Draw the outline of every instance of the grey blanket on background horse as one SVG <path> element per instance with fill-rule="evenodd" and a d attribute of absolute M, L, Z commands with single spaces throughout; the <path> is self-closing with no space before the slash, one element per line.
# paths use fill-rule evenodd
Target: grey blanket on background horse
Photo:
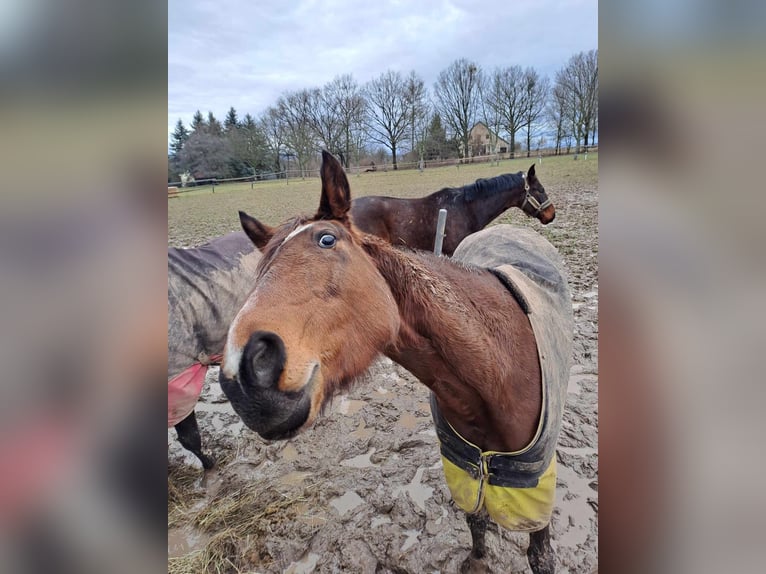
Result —
<path fill-rule="evenodd" d="M 199 247 L 187 249 L 168 248 L 168 423 L 174 425 L 182 446 L 196 455 L 207 470 L 215 464 L 214 457 L 202 451 L 202 443 L 194 408 L 202 388 L 206 369 L 223 350 L 229 326 L 245 301 L 254 282 L 256 268 L 261 255 L 247 236 L 240 231 L 213 240 Z"/>
<path fill-rule="evenodd" d="M 222 353 L 229 325 L 245 301 L 254 282 L 255 270 L 261 255 L 247 236 L 240 231 L 217 238 L 202 246 L 188 249 L 168 248 L 168 380 L 196 362 L 202 362 L 210 356 Z"/>

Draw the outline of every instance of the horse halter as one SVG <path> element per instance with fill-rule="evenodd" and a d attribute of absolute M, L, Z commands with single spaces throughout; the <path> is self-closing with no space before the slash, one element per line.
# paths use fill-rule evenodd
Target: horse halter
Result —
<path fill-rule="evenodd" d="M 531 216 L 538 217 L 541 212 L 552 204 L 552 201 L 548 198 L 541 204 L 537 199 L 530 194 L 530 187 L 528 183 L 526 174 L 522 174 L 524 181 L 525 197 L 520 209 L 525 210 L 526 205 L 531 205 L 534 211 Z"/>

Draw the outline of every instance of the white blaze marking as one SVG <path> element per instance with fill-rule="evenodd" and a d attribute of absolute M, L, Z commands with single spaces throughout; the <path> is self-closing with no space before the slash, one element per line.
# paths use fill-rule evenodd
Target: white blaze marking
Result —
<path fill-rule="evenodd" d="M 306 229 L 312 226 L 312 223 L 308 223 L 310 224 L 305 224 L 300 226 L 291 232 L 283 241 L 280 245 L 280 247 L 286 243 L 286 242 L 300 233 Z"/>
<path fill-rule="evenodd" d="M 233 339 L 240 315 L 244 313 L 248 312 L 248 308 L 254 304 L 255 297 L 251 295 L 251 298 L 245 302 L 230 326 L 227 336 L 225 359 L 222 368 L 223 373 L 227 378 L 232 379 L 238 375 L 241 360 L 244 348 L 236 346 Z M 279 249 L 289 240 L 302 232 L 312 226 L 313 223 L 307 223 L 300 226 L 293 230 L 282 242 L 278 248 Z M 309 375 L 313 375 L 314 371 L 312 370 Z"/>
<path fill-rule="evenodd" d="M 227 378 L 232 379 L 238 375 L 239 367 L 241 360 L 243 350 L 235 345 L 233 341 L 232 332 L 234 326 L 233 324 L 228 335 L 224 364 L 222 366 L 223 373 Z"/>

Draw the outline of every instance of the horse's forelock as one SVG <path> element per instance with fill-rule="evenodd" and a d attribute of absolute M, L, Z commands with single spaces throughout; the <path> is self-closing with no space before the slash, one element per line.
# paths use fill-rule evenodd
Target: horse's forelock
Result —
<path fill-rule="evenodd" d="M 256 276 L 260 277 L 264 269 L 266 269 L 276 254 L 279 248 L 290 233 L 291 233 L 300 226 L 306 223 L 308 219 L 299 217 L 289 221 L 282 225 L 277 229 L 269 242 L 262 251 L 262 257 L 259 263 Z"/>

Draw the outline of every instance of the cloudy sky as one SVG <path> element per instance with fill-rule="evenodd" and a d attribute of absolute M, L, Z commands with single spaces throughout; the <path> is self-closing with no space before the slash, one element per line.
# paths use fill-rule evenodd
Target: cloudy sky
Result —
<path fill-rule="evenodd" d="M 440 71 L 457 58 L 466 57 L 488 70 L 509 65 L 531 66 L 550 77 L 576 52 L 597 48 L 597 0 L 437 1 L 433 0 L 397 1 L 296 0 L 289 2 L 274 0 L 168 0 L 168 133 L 180 117 L 188 126 L 195 111 L 212 112 L 221 120 L 232 105 L 241 116 L 248 112 L 257 117 L 285 91 L 322 86 L 338 75 L 351 72 L 360 85 L 390 68 L 405 73 L 415 69 L 430 90 Z"/>

